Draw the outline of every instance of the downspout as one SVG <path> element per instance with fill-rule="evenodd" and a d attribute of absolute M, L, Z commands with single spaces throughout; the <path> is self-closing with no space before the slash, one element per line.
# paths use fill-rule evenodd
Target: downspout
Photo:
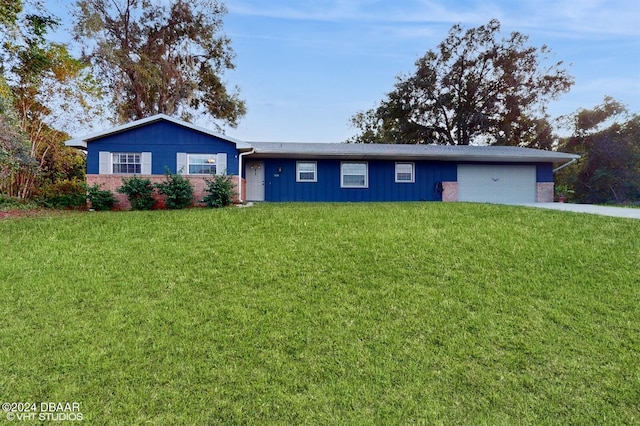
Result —
<path fill-rule="evenodd" d="M 553 170 L 554 175 L 557 171 L 558 171 L 572 164 L 577 161 L 577 158 L 575 158 L 570 161 L 560 166 Z"/>
<path fill-rule="evenodd" d="M 243 203 L 244 201 L 242 195 L 242 174 L 243 156 L 252 154 L 256 151 L 252 147 L 250 151 L 243 152 L 238 155 L 239 161 L 239 166 L 238 193 L 238 197 L 239 203 Z"/>

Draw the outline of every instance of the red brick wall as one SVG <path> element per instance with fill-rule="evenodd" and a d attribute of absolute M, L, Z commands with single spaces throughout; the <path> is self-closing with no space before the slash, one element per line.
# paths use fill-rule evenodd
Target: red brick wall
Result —
<path fill-rule="evenodd" d="M 536 202 L 543 203 L 553 202 L 554 192 L 554 182 L 538 182 L 536 188 Z M 443 187 L 442 202 L 449 202 L 458 201 L 458 182 L 443 182 Z"/>
<path fill-rule="evenodd" d="M 454 202 L 458 201 L 458 182 L 443 182 L 442 185 L 443 185 L 442 202 Z"/>
<path fill-rule="evenodd" d="M 118 193 L 117 189 L 122 186 L 122 178 L 128 178 L 134 175 L 107 175 L 89 174 L 87 177 L 87 183 L 90 187 L 97 183 L 101 189 L 111 191 L 117 200 L 116 209 L 129 209 L 130 205 L 126 195 Z M 184 176 L 190 181 L 193 187 L 195 204 L 197 205 L 199 201 L 206 195 L 205 191 L 206 187 L 205 179 L 211 178 L 207 176 Z M 135 175 L 136 176 L 142 179 L 149 179 L 153 184 L 161 182 L 167 178 L 163 175 Z M 158 201 L 153 208 L 164 208 L 163 196 L 154 192 L 154 196 Z M 232 176 L 235 192 L 238 193 L 238 186 L 239 176 Z M 244 179 L 242 179 L 242 199 L 245 200 L 246 188 L 246 184 Z M 236 194 L 234 197 L 234 203 L 239 203 L 239 198 Z"/>
<path fill-rule="evenodd" d="M 554 182 L 538 182 L 537 186 L 536 203 L 549 203 L 554 201 Z"/>

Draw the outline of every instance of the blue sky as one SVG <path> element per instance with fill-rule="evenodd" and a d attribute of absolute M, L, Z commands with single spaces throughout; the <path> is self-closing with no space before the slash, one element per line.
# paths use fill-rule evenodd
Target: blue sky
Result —
<path fill-rule="evenodd" d="M 555 60 L 563 60 L 576 80 L 572 90 L 548 106 L 552 116 L 572 113 L 579 108 L 590 108 L 600 103 L 606 94 L 629 106 L 630 111 L 640 113 L 640 2 L 636 0 L 493 0 L 393 0 L 227 0 L 229 12 L 224 19 L 224 32 L 231 38 L 236 57 L 236 69 L 224 75 L 228 84 L 239 86 L 242 98 L 246 100 L 248 112 L 237 128 L 225 128 L 229 136 L 249 141 L 341 142 L 358 132 L 349 126 L 349 118 L 358 111 L 371 108 L 392 89 L 397 75 L 413 72 L 415 61 L 443 40 L 452 25 L 458 23 L 468 28 L 484 24 L 493 18 L 500 19 L 504 36 L 513 30 L 529 35 L 531 44 L 538 47 L 544 44 L 551 48 Z M 45 0 L 60 7 L 61 0 Z"/>

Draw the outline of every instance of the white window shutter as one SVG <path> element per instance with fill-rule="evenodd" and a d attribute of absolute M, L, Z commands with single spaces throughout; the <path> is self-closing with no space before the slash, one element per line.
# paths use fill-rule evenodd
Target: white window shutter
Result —
<path fill-rule="evenodd" d="M 179 174 L 188 174 L 187 155 L 186 153 L 177 152 L 177 166 L 176 173 Z"/>
<path fill-rule="evenodd" d="M 111 152 L 101 151 L 99 153 L 99 174 L 112 174 Z"/>
<path fill-rule="evenodd" d="M 151 164 L 152 158 L 151 160 L 152 155 L 151 152 L 142 152 L 141 155 L 141 174 L 146 175 L 150 175 L 151 173 Z"/>
<path fill-rule="evenodd" d="M 227 174 L 227 154 L 225 153 L 219 153 L 217 154 L 216 163 L 216 175 L 222 175 Z"/>

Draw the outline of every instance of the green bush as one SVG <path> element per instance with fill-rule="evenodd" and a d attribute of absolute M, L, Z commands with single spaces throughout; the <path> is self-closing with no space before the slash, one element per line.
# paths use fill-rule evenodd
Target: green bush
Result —
<path fill-rule="evenodd" d="M 127 195 L 127 197 L 133 210 L 149 210 L 155 202 L 153 195 L 154 187 L 149 179 L 142 179 L 135 176 L 129 178 L 122 178 L 123 185 L 117 190 L 120 193 Z"/>
<path fill-rule="evenodd" d="M 232 176 L 227 175 L 221 175 L 217 176 L 214 176 L 212 180 L 204 179 L 208 188 L 204 191 L 208 193 L 201 202 L 205 203 L 207 207 L 215 208 L 219 208 L 227 206 L 231 204 L 233 200 L 233 196 L 236 194 L 233 188 Z"/>
<path fill-rule="evenodd" d="M 165 206 L 170 209 L 182 209 L 191 205 L 193 201 L 193 188 L 189 180 L 181 175 L 177 174 L 172 174 L 167 167 L 165 171 L 166 180 L 155 185 L 159 193 L 166 196 L 165 202 Z"/>
<path fill-rule="evenodd" d="M 88 188 L 86 197 L 89 201 L 91 203 L 91 207 L 96 210 L 110 210 L 114 206 L 116 202 L 115 197 L 113 193 L 107 190 L 101 190 L 98 184 L 94 184 L 94 185 Z"/>
<path fill-rule="evenodd" d="M 75 179 L 70 180 L 66 179 L 61 181 L 49 184 L 40 189 L 37 199 L 40 204 L 46 207 L 60 208 L 79 207 L 86 206 L 87 192 L 87 188 L 85 183 Z"/>
<path fill-rule="evenodd" d="M 23 200 L 18 198 L 0 194 L 0 211 L 7 210 L 26 210 L 38 208 L 38 205 L 28 200 Z"/>

